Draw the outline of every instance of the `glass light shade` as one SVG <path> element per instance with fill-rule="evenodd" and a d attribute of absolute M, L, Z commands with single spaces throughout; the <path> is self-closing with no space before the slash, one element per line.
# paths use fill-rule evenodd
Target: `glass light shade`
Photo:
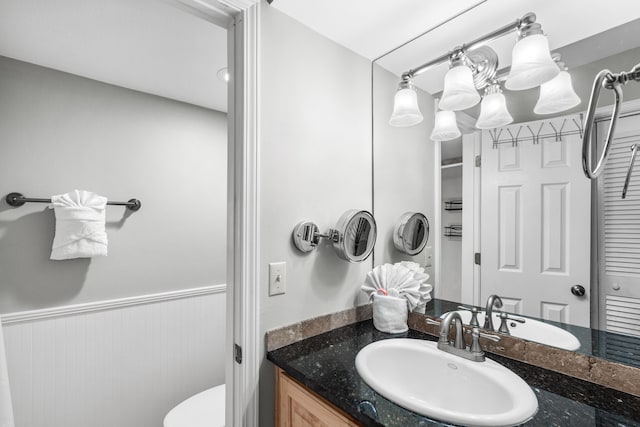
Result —
<path fill-rule="evenodd" d="M 572 80 L 570 74 L 566 71 L 561 71 L 557 76 L 550 81 L 541 85 L 539 98 L 534 108 L 534 113 L 539 114 L 551 114 L 561 112 L 577 106 L 582 101 L 575 92 L 572 86 Z"/>
<path fill-rule="evenodd" d="M 398 127 L 405 127 L 414 125 L 419 123 L 424 119 L 419 109 L 417 95 L 414 89 L 409 87 L 410 88 L 402 88 L 397 91 L 394 97 L 394 105 L 392 114 L 389 123 L 391 126 Z"/>
<path fill-rule="evenodd" d="M 505 96 L 497 89 L 495 92 L 486 94 L 482 101 L 480 114 L 477 122 L 476 127 L 480 129 L 491 129 L 501 127 L 513 122 L 513 118 L 507 110 Z"/>
<path fill-rule="evenodd" d="M 439 109 L 450 111 L 460 111 L 471 107 L 477 104 L 481 98 L 474 85 L 472 72 L 470 68 L 464 65 L 457 65 L 450 69 L 445 76 L 443 94 L 439 104 Z"/>
<path fill-rule="evenodd" d="M 535 34 L 526 37 L 518 41 L 515 45 L 512 52 L 512 61 L 511 70 L 505 84 L 506 88 L 512 90 L 523 90 L 533 88 L 549 81 L 559 74 L 559 69 L 555 62 L 552 60 L 549 49 L 549 45 L 547 37 L 542 34 Z"/>
<path fill-rule="evenodd" d="M 461 133 L 457 126 L 455 112 L 451 111 L 438 111 L 435 116 L 434 128 L 431 134 L 430 138 L 435 141 L 445 141 L 454 139 L 460 137 Z"/>

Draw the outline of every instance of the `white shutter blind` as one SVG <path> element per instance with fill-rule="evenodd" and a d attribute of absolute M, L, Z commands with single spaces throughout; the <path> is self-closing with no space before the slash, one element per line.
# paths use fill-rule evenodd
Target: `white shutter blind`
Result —
<path fill-rule="evenodd" d="M 606 324 L 607 331 L 636 336 L 640 336 L 640 298 L 606 295 Z"/>
<path fill-rule="evenodd" d="M 631 155 L 630 146 L 635 143 L 640 143 L 640 135 L 623 135 L 614 139 L 611 146 L 610 155 L 603 173 L 604 230 L 605 268 L 607 274 L 635 277 L 640 277 L 640 156 L 637 157 L 626 199 L 622 199 L 621 195 Z"/>

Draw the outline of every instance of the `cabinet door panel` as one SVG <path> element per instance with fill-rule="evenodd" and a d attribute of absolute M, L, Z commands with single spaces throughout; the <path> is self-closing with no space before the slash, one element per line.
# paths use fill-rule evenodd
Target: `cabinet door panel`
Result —
<path fill-rule="evenodd" d="M 356 427 L 359 425 L 339 410 L 287 376 L 282 370 L 278 369 L 277 374 L 276 426 L 281 427 Z"/>

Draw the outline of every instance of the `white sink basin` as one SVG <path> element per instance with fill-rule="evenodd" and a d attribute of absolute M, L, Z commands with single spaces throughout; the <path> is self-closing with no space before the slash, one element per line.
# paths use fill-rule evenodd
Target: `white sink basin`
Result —
<path fill-rule="evenodd" d="M 358 373 L 369 386 L 386 398 L 403 407 L 433 419 L 468 426 L 514 426 L 529 420 L 537 412 L 538 404 L 537 399 L 531 388 L 517 375 L 505 367 L 489 359 L 482 362 L 473 362 L 437 349 L 436 342 L 398 338 L 378 341 L 366 346 L 357 354 L 355 362 Z"/>
<path fill-rule="evenodd" d="M 568 350 L 574 351 L 580 349 L 580 341 L 571 333 L 556 326 L 529 318 L 525 318 L 525 323 L 519 323 L 508 320 L 509 331 L 512 336 L 539 343 Z M 461 316 L 463 323 L 467 326 L 471 319 L 471 312 L 463 310 L 458 312 Z M 494 318 L 493 320 L 496 330 L 500 325 L 501 320 L 498 313 L 493 313 Z M 484 322 L 485 312 L 481 311 L 478 315 L 478 320 L 481 327 Z M 510 326 L 513 322 L 516 326 Z M 513 317 L 519 317 L 517 314 Z"/>

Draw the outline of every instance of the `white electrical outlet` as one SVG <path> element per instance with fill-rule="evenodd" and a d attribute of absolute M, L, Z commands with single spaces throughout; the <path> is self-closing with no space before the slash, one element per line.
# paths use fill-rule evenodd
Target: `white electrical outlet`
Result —
<path fill-rule="evenodd" d="M 272 296 L 286 293 L 286 262 L 279 262 L 277 263 L 269 263 L 269 296 Z"/>

